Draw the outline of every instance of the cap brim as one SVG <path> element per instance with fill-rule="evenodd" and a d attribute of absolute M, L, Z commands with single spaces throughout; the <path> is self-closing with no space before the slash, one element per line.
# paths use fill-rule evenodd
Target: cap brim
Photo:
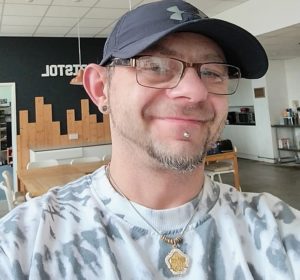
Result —
<path fill-rule="evenodd" d="M 188 32 L 199 33 L 208 37 L 215 41 L 220 46 L 224 52 L 227 62 L 240 68 L 241 72 L 243 78 L 254 79 L 262 77 L 266 72 L 268 68 L 268 60 L 265 51 L 257 39 L 251 34 L 237 25 L 218 19 L 207 18 L 203 19 L 190 21 L 152 35 L 140 40 L 124 46 L 121 50 L 117 50 L 110 55 L 121 58 L 129 58 L 138 54 L 169 34 L 177 32 Z M 104 57 L 100 65 L 104 65 L 111 57 Z"/>

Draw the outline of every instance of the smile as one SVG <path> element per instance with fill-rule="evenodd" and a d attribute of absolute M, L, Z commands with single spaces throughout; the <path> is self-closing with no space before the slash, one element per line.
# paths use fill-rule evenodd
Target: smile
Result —
<path fill-rule="evenodd" d="M 170 124 L 187 125 L 199 125 L 208 121 L 209 120 L 203 120 L 190 118 L 174 117 L 165 117 L 161 118 L 161 117 L 159 118 L 153 118 L 156 120 L 165 122 L 169 122 Z"/>

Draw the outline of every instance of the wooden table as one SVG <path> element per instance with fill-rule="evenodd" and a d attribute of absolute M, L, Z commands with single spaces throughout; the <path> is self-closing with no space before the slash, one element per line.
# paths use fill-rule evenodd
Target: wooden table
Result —
<path fill-rule="evenodd" d="M 240 181 L 238 168 L 237 153 L 234 151 L 229 151 L 231 152 L 226 152 L 214 154 L 206 156 L 205 161 L 206 163 L 218 161 L 227 160 L 232 160 L 233 164 L 234 173 L 234 185 L 239 191 L 240 189 Z"/>
<path fill-rule="evenodd" d="M 71 165 L 74 169 L 78 170 L 78 172 L 83 172 L 85 174 L 89 174 L 93 172 L 100 167 L 109 163 L 111 161 L 109 160 L 104 160 L 106 161 L 94 162 L 82 163 L 78 163 Z"/>
<path fill-rule="evenodd" d="M 83 163 L 71 165 L 70 164 L 54 166 L 42 168 L 37 168 L 33 169 L 25 170 L 18 172 L 18 177 L 21 183 L 23 183 L 25 188 L 26 192 L 29 192 L 32 197 L 38 196 L 43 194 L 53 187 L 58 186 L 62 186 L 87 174 L 91 173 L 100 167 L 108 163 L 108 161 L 103 161 L 99 162 Z"/>
<path fill-rule="evenodd" d="M 99 162 L 81 163 L 72 165 L 68 164 L 49 167 L 43 168 L 38 168 L 27 170 L 23 170 L 18 173 L 18 177 L 21 183 L 25 185 L 25 190 L 30 193 L 31 196 L 35 197 L 43 194 L 53 187 L 58 186 L 62 186 L 87 174 L 91 173 L 100 167 L 108 163 L 110 161 L 103 161 Z M 233 151 L 231 152 L 222 153 L 210 155 L 206 157 L 205 161 L 208 162 L 223 160 L 233 160 L 234 176 L 234 186 L 238 189 L 240 189 L 240 182 L 238 170 L 238 164 L 237 159 L 236 152 Z"/>

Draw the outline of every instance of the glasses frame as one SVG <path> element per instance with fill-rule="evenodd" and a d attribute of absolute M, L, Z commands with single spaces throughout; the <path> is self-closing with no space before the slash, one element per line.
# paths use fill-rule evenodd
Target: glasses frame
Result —
<path fill-rule="evenodd" d="M 186 68 L 194 68 L 196 71 L 200 79 L 201 79 L 201 77 L 198 73 L 199 73 L 198 69 L 200 69 L 203 65 L 216 64 L 232 67 L 234 69 L 236 69 L 238 75 L 237 79 L 238 79 L 236 86 L 233 92 L 229 93 L 219 93 L 211 92 L 209 91 L 210 94 L 221 95 L 233 95 L 237 91 L 241 77 L 241 72 L 239 68 L 233 65 L 225 63 L 226 62 L 215 62 L 195 63 L 187 62 L 176 58 L 162 57 L 150 55 L 142 55 L 138 56 L 135 56 L 131 58 L 113 58 L 107 66 L 108 67 L 120 66 L 136 68 L 137 66 L 137 60 L 141 58 L 150 57 L 163 58 L 167 58 L 181 62 L 183 66 L 180 77 L 179 77 L 177 82 L 175 86 L 169 87 L 164 87 L 164 88 L 152 86 L 145 85 L 141 83 L 140 82 L 138 78 L 138 71 L 136 71 L 136 80 L 139 85 L 150 88 L 161 89 L 172 89 L 176 87 L 178 87 L 177 86 L 181 80 L 185 72 Z"/>

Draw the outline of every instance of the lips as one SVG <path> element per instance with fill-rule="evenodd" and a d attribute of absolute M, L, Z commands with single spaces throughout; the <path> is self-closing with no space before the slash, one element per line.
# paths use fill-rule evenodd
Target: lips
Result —
<path fill-rule="evenodd" d="M 197 124 L 202 123 L 207 121 L 209 120 L 198 119 L 194 118 L 178 117 L 173 117 L 168 116 L 164 117 L 153 117 L 153 119 L 165 121 L 176 123 L 189 124 Z"/>
<path fill-rule="evenodd" d="M 161 116 L 151 116 L 151 119 L 153 119 L 172 122 L 181 123 L 185 123 L 196 124 L 208 122 L 214 119 L 212 118 L 214 117 L 201 116 L 203 117 L 189 116 L 163 116 L 159 115 Z"/>
<path fill-rule="evenodd" d="M 159 102 L 161 103 L 157 103 L 155 107 L 153 106 L 147 108 L 144 112 L 145 117 L 151 120 L 159 120 L 172 122 L 177 123 L 196 124 L 205 123 L 213 120 L 215 116 L 214 110 L 212 106 L 208 104 L 205 106 L 199 103 L 195 104 L 189 104 L 182 106 L 173 103 L 166 106 L 164 102 Z"/>
<path fill-rule="evenodd" d="M 169 117 L 157 117 L 151 118 L 150 122 L 151 122 L 158 131 L 163 132 L 168 132 L 168 134 L 172 135 L 176 138 L 177 138 L 181 139 L 184 132 L 189 131 L 198 132 L 202 131 L 203 127 L 207 124 L 208 120 L 207 119 L 180 117 L 173 117 L 167 116 Z"/>

